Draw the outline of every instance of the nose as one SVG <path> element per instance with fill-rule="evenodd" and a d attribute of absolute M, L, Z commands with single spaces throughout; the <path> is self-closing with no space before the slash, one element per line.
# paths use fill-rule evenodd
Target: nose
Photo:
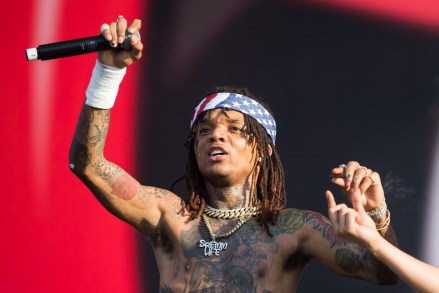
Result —
<path fill-rule="evenodd" d="M 225 141 L 226 139 L 226 131 L 225 127 L 221 125 L 217 125 L 217 126 L 213 128 L 210 134 L 210 140 L 213 141 Z"/>

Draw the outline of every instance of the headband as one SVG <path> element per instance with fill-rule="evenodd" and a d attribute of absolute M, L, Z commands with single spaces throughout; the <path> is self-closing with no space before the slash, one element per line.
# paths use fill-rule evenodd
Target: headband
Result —
<path fill-rule="evenodd" d="M 234 93 L 217 93 L 205 97 L 198 105 L 195 109 L 190 125 L 191 128 L 202 112 L 213 109 L 221 108 L 225 108 L 237 111 L 247 115 L 257 120 L 259 124 L 264 127 L 274 144 L 276 137 L 276 123 L 273 116 L 258 102 L 246 96 Z"/>

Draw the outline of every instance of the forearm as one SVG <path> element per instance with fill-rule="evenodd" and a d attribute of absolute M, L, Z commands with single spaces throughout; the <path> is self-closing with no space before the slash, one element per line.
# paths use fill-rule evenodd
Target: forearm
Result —
<path fill-rule="evenodd" d="M 75 172 L 83 172 L 90 166 L 98 161 L 103 159 L 103 151 L 109 127 L 110 119 L 110 110 L 96 109 L 84 104 L 81 111 L 72 142 L 69 156 L 71 169 Z"/>
<path fill-rule="evenodd" d="M 418 292 L 427 293 L 439 292 L 439 269 L 421 261 L 407 254 L 384 239 L 374 242 L 370 250 L 376 258 L 386 265 L 411 287 Z"/>
<path fill-rule="evenodd" d="M 368 249 L 366 253 L 370 255 L 369 274 L 372 273 L 371 277 L 375 279 L 377 283 L 382 284 L 393 284 L 397 282 L 398 278 L 389 266 L 380 259 L 378 258 Z M 389 225 L 383 234 L 377 233 L 377 238 L 386 242 L 391 243 L 397 247 L 398 243 L 397 242 L 397 238 L 391 225 Z"/>

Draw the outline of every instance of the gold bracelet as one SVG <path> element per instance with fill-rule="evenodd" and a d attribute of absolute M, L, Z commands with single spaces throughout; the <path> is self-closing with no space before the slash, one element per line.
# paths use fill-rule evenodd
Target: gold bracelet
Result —
<path fill-rule="evenodd" d="M 386 214 L 387 216 L 385 221 L 384 221 L 380 223 L 376 224 L 376 227 L 377 231 L 381 231 L 387 228 L 390 224 L 390 211 L 388 210 L 387 209 Z"/>

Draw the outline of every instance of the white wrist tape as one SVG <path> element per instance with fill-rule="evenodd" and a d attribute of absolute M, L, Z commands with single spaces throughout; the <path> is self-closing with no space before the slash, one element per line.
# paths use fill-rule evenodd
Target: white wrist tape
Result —
<path fill-rule="evenodd" d="M 97 108 L 104 109 L 109 109 L 113 107 L 115 102 L 119 87 L 120 83 L 121 83 L 126 72 L 126 68 L 121 69 L 119 68 L 103 64 L 97 60 L 94 68 L 92 74 L 88 87 L 86 91 L 86 99 L 85 103 L 90 106 Z"/>

